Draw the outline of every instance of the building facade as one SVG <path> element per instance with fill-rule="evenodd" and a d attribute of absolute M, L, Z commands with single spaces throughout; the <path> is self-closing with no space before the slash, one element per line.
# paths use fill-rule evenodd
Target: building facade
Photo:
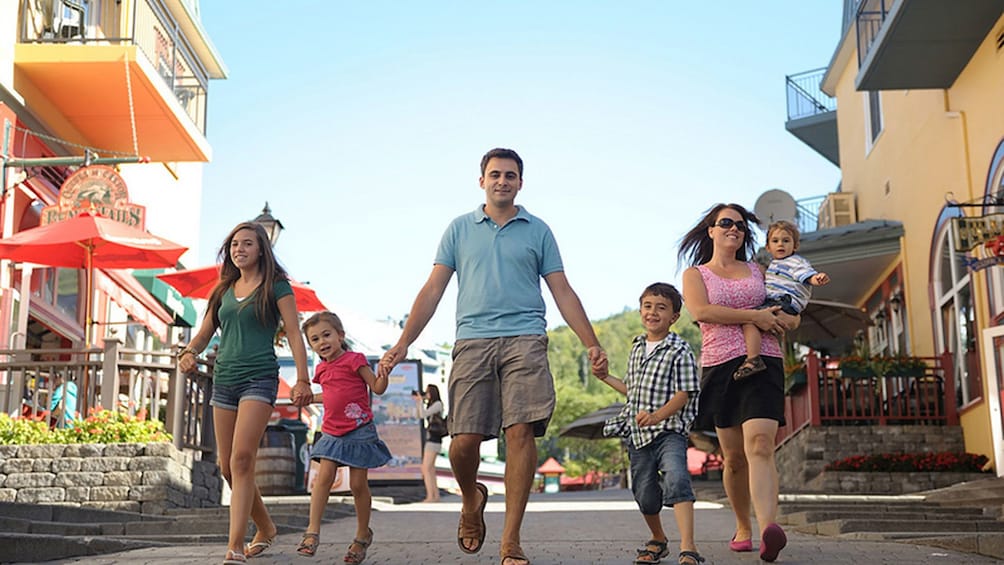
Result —
<path fill-rule="evenodd" d="M 127 186 L 129 206 L 145 207 L 145 219 L 139 227 L 189 248 L 182 261 L 192 264 L 197 256 L 203 164 L 213 156 L 206 132 L 210 80 L 226 78 L 226 68 L 200 21 L 198 0 L 12 0 L 0 3 L 0 136 L 4 183 L 0 212 L 0 234 L 3 238 L 44 223 L 44 209 L 66 204 L 62 189 L 67 178 L 87 163 L 110 163 Z M 93 281 L 93 340 L 85 339 L 86 325 L 84 272 L 80 270 L 0 261 L 0 339 L 6 348 L 77 348 L 89 341 L 98 346 L 108 337 L 115 337 L 129 349 L 156 350 L 177 342 L 185 329 L 195 323 L 195 311 L 190 302 L 148 273 L 114 269 L 96 270 Z M 109 210 L 121 210 L 126 203 L 116 201 Z"/>
<path fill-rule="evenodd" d="M 922 0 L 845 0 L 843 32 L 829 65 L 794 90 L 789 76 L 789 118 L 786 128 L 841 168 L 841 188 L 827 197 L 820 212 L 820 231 L 807 239 L 802 251 L 819 269 L 828 271 L 835 283 L 817 290 L 819 298 L 836 299 L 864 309 L 872 320 L 865 337 L 872 353 L 929 356 L 952 353 L 955 397 L 944 399 L 958 406 L 967 451 L 990 455 L 999 476 L 1004 474 L 1004 435 L 1002 431 L 1001 392 L 1004 388 L 1004 136 L 1004 114 L 999 107 L 1004 91 L 1004 0 L 972 0 L 962 3 Z M 801 100 L 801 110 L 792 113 L 792 97 Z"/>

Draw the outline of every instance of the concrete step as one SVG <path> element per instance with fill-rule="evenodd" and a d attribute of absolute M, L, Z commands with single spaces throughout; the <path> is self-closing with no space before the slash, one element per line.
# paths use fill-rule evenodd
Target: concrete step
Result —
<path fill-rule="evenodd" d="M 935 503 L 880 504 L 868 503 L 829 503 L 808 502 L 804 503 L 783 503 L 779 505 L 779 510 L 783 512 L 822 511 L 859 511 L 863 509 L 887 512 L 957 512 L 961 515 L 977 515 L 982 514 L 981 508 L 969 507 L 956 507 Z"/>
<path fill-rule="evenodd" d="M 783 523 L 791 525 L 802 525 L 839 519 L 846 520 L 891 520 L 921 522 L 938 522 L 947 520 L 996 521 L 994 517 L 964 512 L 954 512 L 950 510 L 946 512 L 912 512 L 904 510 L 891 512 L 861 508 L 857 510 L 850 509 L 824 510 L 815 510 L 781 514 L 778 519 Z"/>
<path fill-rule="evenodd" d="M 798 531 L 820 535 L 835 536 L 852 532 L 920 532 L 937 534 L 944 532 L 963 532 L 967 533 L 990 532 L 1004 532 L 1004 522 L 984 520 L 945 520 L 937 522 L 913 522 L 898 520 L 860 519 L 836 519 L 812 523 L 796 527 Z"/>
<path fill-rule="evenodd" d="M 164 544 L 154 541 L 131 540 L 100 536 L 72 536 L 12 533 L 0 533 L 0 562 L 5 563 L 23 560 L 25 556 L 31 556 L 32 560 L 41 561 L 100 555 L 107 553 L 117 552 Z"/>
<path fill-rule="evenodd" d="M 0 502 L 0 516 L 38 521 L 72 522 L 77 523 L 120 522 L 154 519 L 158 517 L 137 513 L 70 506 Z"/>

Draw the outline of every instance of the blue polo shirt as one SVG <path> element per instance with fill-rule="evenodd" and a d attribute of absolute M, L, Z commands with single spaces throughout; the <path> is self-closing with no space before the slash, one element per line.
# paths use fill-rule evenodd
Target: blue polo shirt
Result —
<path fill-rule="evenodd" d="M 486 338 L 526 335 L 542 335 L 546 333 L 545 306 L 540 287 L 541 277 L 564 270 L 557 244 L 549 227 L 540 219 L 530 214 L 521 206 L 517 206 L 517 215 L 500 227 L 486 215 L 481 204 L 474 212 L 455 218 L 445 231 L 433 262 L 454 269 L 458 278 L 458 292 L 456 309 L 457 339 Z"/>

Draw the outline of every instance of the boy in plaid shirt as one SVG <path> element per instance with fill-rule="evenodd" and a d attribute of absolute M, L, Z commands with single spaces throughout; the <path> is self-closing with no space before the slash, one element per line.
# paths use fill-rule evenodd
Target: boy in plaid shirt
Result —
<path fill-rule="evenodd" d="M 681 538 L 679 564 L 698 565 L 705 560 L 697 551 L 694 539 L 694 497 L 687 465 L 688 432 L 696 415 L 699 390 L 698 371 L 691 348 L 679 335 L 670 331 L 671 326 L 679 317 L 683 299 L 675 287 L 665 283 L 655 283 L 646 288 L 640 298 L 640 315 L 646 333 L 634 339 L 625 376 L 621 380 L 606 372 L 596 373 L 596 377 L 628 398 L 623 411 L 604 425 L 604 435 L 625 437 L 628 445 L 633 494 L 652 536 L 643 549 L 639 549 L 635 563 L 659 563 L 669 552 L 660 516 L 662 506 L 672 506 Z"/>

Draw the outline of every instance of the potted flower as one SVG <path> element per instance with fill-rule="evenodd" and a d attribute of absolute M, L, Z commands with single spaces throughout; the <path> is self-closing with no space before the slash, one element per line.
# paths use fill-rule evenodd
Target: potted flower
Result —
<path fill-rule="evenodd" d="M 877 375 L 874 364 L 873 359 L 855 355 L 851 355 L 840 359 L 839 366 L 841 376 L 847 378 L 871 378 Z"/>
<path fill-rule="evenodd" d="M 917 357 L 902 355 L 885 358 L 885 375 L 894 376 L 919 377 L 924 376 L 928 368 L 925 361 Z"/>
<path fill-rule="evenodd" d="M 804 386 L 807 382 L 806 366 L 804 357 L 799 355 L 793 344 L 789 342 L 784 345 L 783 357 L 784 379 L 785 392 L 788 393 L 797 387 Z"/>

